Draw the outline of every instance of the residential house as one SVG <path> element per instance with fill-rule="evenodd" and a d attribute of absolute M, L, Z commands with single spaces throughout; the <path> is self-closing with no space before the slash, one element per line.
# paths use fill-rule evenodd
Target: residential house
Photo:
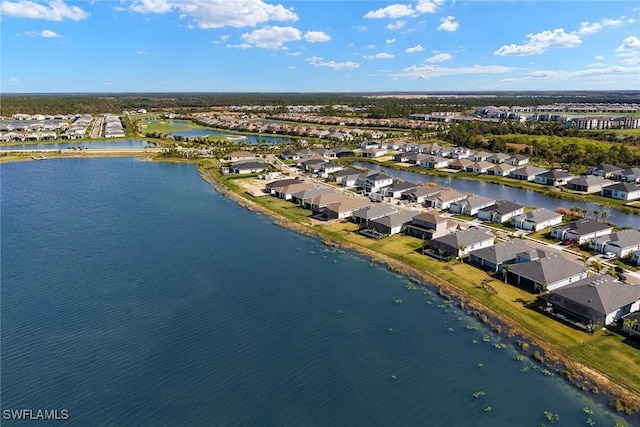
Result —
<path fill-rule="evenodd" d="M 552 186 L 556 187 L 565 185 L 575 177 L 566 171 L 559 169 L 553 169 L 535 176 L 535 182 L 539 184 Z"/>
<path fill-rule="evenodd" d="M 297 153 L 287 149 L 281 153 L 280 153 L 279 157 L 284 160 L 296 160 L 300 159 L 300 155 Z"/>
<path fill-rule="evenodd" d="M 328 162 L 328 161 L 322 158 L 312 158 L 301 163 L 301 167 L 302 167 L 304 171 L 311 173 L 320 173 L 324 164 Z"/>
<path fill-rule="evenodd" d="M 562 222 L 562 214 L 553 211 L 545 208 L 538 208 L 512 218 L 512 222 L 515 227 L 523 230 L 536 232 L 559 224 Z"/>
<path fill-rule="evenodd" d="M 391 214 L 397 212 L 397 209 L 391 205 L 387 204 L 374 204 L 353 211 L 351 217 L 353 222 L 360 225 L 367 226 L 371 220 L 377 219 Z"/>
<path fill-rule="evenodd" d="M 402 232 L 406 226 L 412 222 L 414 216 L 418 215 L 421 212 L 414 210 L 400 210 L 400 211 L 375 219 L 369 221 L 369 227 L 384 235 L 394 235 Z"/>
<path fill-rule="evenodd" d="M 492 163 L 497 164 L 505 163 L 507 159 L 511 157 L 510 155 L 502 153 L 495 153 L 487 158 L 486 160 Z"/>
<path fill-rule="evenodd" d="M 437 186 L 424 185 L 420 185 L 412 190 L 407 191 L 403 193 L 403 197 L 413 203 L 424 204 L 426 199 L 431 196 L 441 191 L 441 188 Z"/>
<path fill-rule="evenodd" d="M 469 252 L 469 263 L 479 266 L 480 268 L 494 272 L 498 272 L 502 270 L 502 266 L 506 264 L 512 264 L 519 262 L 518 254 L 531 250 L 523 239 L 512 239 L 503 243 L 480 249 Z"/>
<path fill-rule="evenodd" d="M 387 149 L 383 148 L 368 148 L 370 149 L 365 149 L 361 151 L 361 153 L 362 157 L 371 158 L 376 158 L 381 157 L 387 154 Z"/>
<path fill-rule="evenodd" d="M 513 264 L 509 268 L 507 274 L 507 282 L 529 290 L 533 292 L 542 292 L 554 290 L 587 277 L 589 269 L 579 264 L 571 261 L 560 255 L 552 254 L 550 256 L 526 262 Z"/>
<path fill-rule="evenodd" d="M 322 213 L 325 208 L 334 203 L 342 202 L 346 197 L 355 197 L 344 193 L 336 191 L 331 192 L 321 192 L 315 196 L 310 198 L 306 198 L 303 203 L 303 207 L 310 210 L 315 214 Z"/>
<path fill-rule="evenodd" d="M 419 165 L 426 168 L 433 169 L 446 168 L 448 165 L 450 160 L 443 157 L 435 156 L 428 156 L 419 161 Z"/>
<path fill-rule="evenodd" d="M 442 216 L 435 210 L 432 210 L 418 214 L 412 218 L 411 224 L 408 224 L 405 231 L 405 234 L 419 238 L 423 240 L 428 240 L 446 235 L 455 231 L 457 227 L 456 223 Z"/>
<path fill-rule="evenodd" d="M 456 170 L 460 170 L 464 171 L 471 166 L 474 162 L 466 158 L 458 158 L 460 159 L 451 160 L 448 164 L 448 168 Z"/>
<path fill-rule="evenodd" d="M 590 241 L 590 249 L 602 253 L 614 253 L 619 258 L 624 258 L 640 250 L 640 231 L 632 229 L 625 229 L 603 236 L 595 238 Z"/>
<path fill-rule="evenodd" d="M 486 169 L 486 173 L 489 175 L 500 176 L 507 176 L 513 171 L 517 168 L 514 166 L 502 163 L 497 163 L 499 164 L 494 164 L 493 166 Z"/>
<path fill-rule="evenodd" d="M 251 161 L 246 160 L 240 161 L 234 163 L 229 166 L 229 174 L 245 174 L 262 172 L 268 169 L 268 165 L 262 162 L 258 161 Z"/>
<path fill-rule="evenodd" d="M 355 186 L 358 180 L 363 174 L 361 171 L 351 168 L 349 169 L 342 170 L 329 174 L 329 179 L 340 184 L 345 187 L 351 187 Z"/>
<path fill-rule="evenodd" d="M 561 224 L 553 227 L 550 236 L 568 244 L 582 244 L 587 242 L 594 238 L 606 235 L 611 234 L 612 230 L 611 226 L 605 223 L 598 222 L 590 219 L 583 219 L 565 224 Z"/>
<path fill-rule="evenodd" d="M 536 176 L 549 171 L 546 169 L 534 166 L 524 166 L 526 167 L 519 168 L 510 172 L 508 177 L 515 179 L 529 181 L 535 181 Z"/>
<path fill-rule="evenodd" d="M 349 218 L 355 210 L 371 205 L 371 201 L 367 198 L 350 196 L 343 193 L 337 193 L 339 197 L 330 203 L 325 205 L 321 201 L 315 202 L 318 207 L 318 212 L 320 213 L 328 220 Z M 321 198 L 327 196 L 318 196 Z"/>
<path fill-rule="evenodd" d="M 522 166 L 526 165 L 529 161 L 529 157 L 520 154 L 516 154 L 506 159 L 504 162 L 505 163 L 515 166 Z"/>
<path fill-rule="evenodd" d="M 600 192 L 605 187 L 614 184 L 613 182 L 609 180 L 599 176 L 593 175 L 587 175 L 574 178 L 566 184 L 566 188 L 571 190 L 583 192 L 588 193 L 593 193 Z"/>
<path fill-rule="evenodd" d="M 297 177 L 295 178 L 288 178 L 274 181 L 266 184 L 265 187 L 265 192 L 267 192 L 271 194 L 271 195 L 275 195 L 275 191 L 271 191 L 275 188 L 280 187 L 284 187 L 293 184 L 303 183 L 304 181 Z"/>
<path fill-rule="evenodd" d="M 594 275 L 571 283 L 553 290 L 541 297 L 547 304 L 550 311 L 558 317 L 591 331 L 595 328 L 604 325 L 614 325 L 623 316 L 640 311 L 640 286 L 631 286 L 623 284 L 610 276 Z"/>
<path fill-rule="evenodd" d="M 383 188 L 383 196 L 390 200 L 391 199 L 402 199 L 404 193 L 409 192 L 415 190 L 418 186 L 417 184 L 407 181 L 394 181 L 392 185 Z"/>
<path fill-rule="evenodd" d="M 640 250 L 636 251 L 634 251 L 631 255 L 630 263 L 631 265 L 640 266 Z"/>
<path fill-rule="evenodd" d="M 601 190 L 601 196 L 622 200 L 629 201 L 633 200 L 640 199 L 640 185 L 632 183 L 620 182 L 606 187 Z"/>
<path fill-rule="evenodd" d="M 338 163 L 334 162 L 326 162 L 328 163 L 323 163 L 320 167 L 321 176 L 325 178 L 329 178 L 329 175 L 344 169 L 342 165 Z"/>
<path fill-rule="evenodd" d="M 350 157 L 355 157 L 355 151 L 351 149 L 344 147 L 340 147 L 333 150 L 337 158 Z"/>
<path fill-rule="evenodd" d="M 476 161 L 467 166 L 465 170 L 469 172 L 472 172 L 480 174 L 488 174 L 489 169 L 494 168 L 496 168 L 503 169 L 499 167 L 501 165 L 495 165 L 489 162 L 485 161 Z"/>
<path fill-rule="evenodd" d="M 405 163 L 409 162 L 409 155 L 412 153 L 402 151 L 392 156 L 392 160 L 398 162 Z"/>
<path fill-rule="evenodd" d="M 487 159 L 493 154 L 485 151 L 473 151 L 468 158 L 474 162 L 487 161 Z"/>
<path fill-rule="evenodd" d="M 605 178 L 612 178 L 614 174 L 621 173 L 624 169 L 624 167 L 608 164 L 602 164 L 597 166 L 589 168 L 589 174 L 599 176 Z"/>
<path fill-rule="evenodd" d="M 308 201 L 318 196 L 327 194 L 331 194 L 337 192 L 332 188 L 323 186 L 323 187 L 308 188 L 291 194 L 291 201 L 304 207 L 308 209 Z"/>
<path fill-rule="evenodd" d="M 617 181 L 640 184 L 640 167 L 632 167 L 630 168 L 626 168 L 620 172 L 612 174 L 614 175 L 611 177 Z"/>
<path fill-rule="evenodd" d="M 436 255 L 440 258 L 444 258 L 449 259 L 453 257 L 459 258 L 463 257 L 471 251 L 494 245 L 495 237 L 492 232 L 474 227 L 470 228 L 432 239 L 428 244 L 432 254 Z"/>
<path fill-rule="evenodd" d="M 471 150 L 465 147 L 456 147 L 449 153 L 449 157 L 453 159 L 468 159 L 471 154 Z"/>
<path fill-rule="evenodd" d="M 441 191 L 425 198 L 424 204 L 426 207 L 430 207 L 444 210 L 448 209 L 451 203 L 459 201 L 465 199 L 467 195 L 459 192 L 451 188 L 442 188 Z"/>
<path fill-rule="evenodd" d="M 496 200 L 480 195 L 472 195 L 460 200 L 451 203 L 449 207 L 449 212 L 459 214 L 471 216 L 475 216 L 480 209 L 494 205 L 496 202 Z"/>
<path fill-rule="evenodd" d="M 504 200 L 498 200 L 495 204 L 478 210 L 477 218 L 481 220 L 493 222 L 504 223 L 511 220 L 514 217 L 523 213 L 524 211 L 524 206 L 517 203 Z"/>
<path fill-rule="evenodd" d="M 256 158 L 255 154 L 247 151 L 234 151 L 229 153 L 228 153 L 223 156 L 223 160 L 227 161 L 234 162 L 245 160 L 253 160 Z"/>
<path fill-rule="evenodd" d="M 315 188 L 316 186 L 310 183 L 299 182 L 280 186 L 275 186 L 271 188 L 271 194 L 276 197 L 287 200 L 291 200 L 293 193 L 296 193 L 306 189 Z"/>
<path fill-rule="evenodd" d="M 383 172 L 377 172 L 376 171 L 367 173 L 360 177 L 356 185 L 362 188 L 364 192 L 368 193 L 379 190 L 380 188 L 385 187 L 393 183 L 393 178 L 387 175 Z"/>

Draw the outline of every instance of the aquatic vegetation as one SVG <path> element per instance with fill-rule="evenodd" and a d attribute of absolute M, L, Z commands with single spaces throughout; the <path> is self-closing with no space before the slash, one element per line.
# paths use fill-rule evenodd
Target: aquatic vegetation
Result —
<path fill-rule="evenodd" d="M 479 341 L 474 339 L 472 342 L 473 344 L 477 344 L 478 342 Z"/>
<path fill-rule="evenodd" d="M 470 330 L 478 330 L 479 328 L 479 326 L 475 325 L 467 325 L 466 324 L 465 329 Z"/>
<path fill-rule="evenodd" d="M 394 374 L 392 376 L 391 374 L 391 378 L 394 380 L 397 380 L 397 376 Z"/>
<path fill-rule="evenodd" d="M 586 414 L 593 415 L 594 413 L 593 409 L 592 409 L 588 407 L 584 407 L 583 410 Z"/>
<path fill-rule="evenodd" d="M 478 366 L 479 367 L 484 367 L 484 364 L 483 363 L 479 363 Z"/>
<path fill-rule="evenodd" d="M 502 343 L 494 343 L 493 346 L 495 349 L 502 349 L 506 348 L 506 345 Z"/>
<path fill-rule="evenodd" d="M 526 366 L 522 368 L 521 371 L 522 372 L 528 372 L 531 368 L 530 366 Z"/>
<path fill-rule="evenodd" d="M 398 304 L 402 304 L 403 302 L 403 300 L 401 299 L 394 299 L 394 303 Z"/>
<path fill-rule="evenodd" d="M 546 376 L 552 376 L 553 374 L 550 370 L 546 369 L 543 369 L 541 372 Z"/>
<path fill-rule="evenodd" d="M 392 332 L 393 332 L 393 328 L 387 328 L 387 331 Z"/>
<path fill-rule="evenodd" d="M 454 330 L 454 328 L 450 327 L 446 330 L 448 330 L 448 332 L 453 332 Z"/>
<path fill-rule="evenodd" d="M 410 291 L 414 291 L 417 290 L 417 286 L 415 284 L 411 283 L 407 283 L 404 288 Z"/>
<path fill-rule="evenodd" d="M 481 390 L 482 391 L 477 391 L 473 393 L 473 397 L 477 398 L 481 397 L 485 395 L 485 392 Z"/>
<path fill-rule="evenodd" d="M 587 425 L 594 426 L 596 424 L 594 420 L 590 417 L 586 420 Z"/>
<path fill-rule="evenodd" d="M 486 406 L 488 407 L 485 407 L 484 411 L 487 412 L 493 411 L 491 410 L 494 409 L 490 406 Z"/>
<path fill-rule="evenodd" d="M 426 304 L 431 305 L 432 303 L 432 301 L 425 301 Z"/>
<path fill-rule="evenodd" d="M 549 411 L 544 411 L 544 415 L 547 420 L 553 423 L 554 422 L 559 420 L 559 415 L 557 414 L 555 414 Z"/>
<path fill-rule="evenodd" d="M 524 361 L 526 358 L 527 357 L 521 354 L 516 354 L 514 357 L 515 360 L 520 361 Z"/>
<path fill-rule="evenodd" d="M 483 342 L 489 342 L 491 341 L 491 337 L 487 335 L 484 335 L 483 338 Z"/>

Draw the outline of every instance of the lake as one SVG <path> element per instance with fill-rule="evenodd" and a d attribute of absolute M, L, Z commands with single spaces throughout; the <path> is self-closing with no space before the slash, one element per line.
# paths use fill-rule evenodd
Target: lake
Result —
<path fill-rule="evenodd" d="M 9 151 L 18 150 L 22 151 L 26 150 L 30 151 L 35 150 L 58 150 L 83 147 L 89 150 L 94 149 L 138 149 L 146 147 L 150 145 L 150 143 L 142 140 L 122 139 L 114 139 L 112 140 L 104 140 L 92 142 L 88 141 L 43 143 L 31 144 L 9 144 L 0 146 L 0 151 Z"/>
<path fill-rule="evenodd" d="M 389 176 L 416 183 L 420 182 L 424 183 L 433 182 L 444 187 L 450 187 L 464 194 L 472 193 L 490 197 L 498 200 L 502 199 L 513 201 L 526 206 L 543 207 L 554 211 L 560 207 L 568 209 L 574 206 L 583 208 L 588 210 L 588 216 L 592 217 L 593 210 L 602 210 L 603 206 L 599 204 L 553 198 L 544 194 L 531 190 L 518 188 L 481 181 L 451 177 L 439 177 L 408 171 L 399 170 L 383 166 L 361 162 L 353 162 L 353 166 L 379 171 L 383 171 Z M 640 225 L 640 215 L 629 214 L 610 208 L 608 222 L 612 222 L 619 226 L 624 226 L 636 228 Z"/>
<path fill-rule="evenodd" d="M 295 142 L 294 139 L 283 136 L 278 136 L 258 134 L 237 134 L 210 129 L 190 129 L 192 130 L 177 131 L 169 133 L 169 136 L 180 136 L 190 138 L 198 138 L 205 137 L 209 135 L 224 136 L 237 140 L 238 143 L 249 144 L 290 144 Z"/>
<path fill-rule="evenodd" d="M 590 418 L 597 426 L 632 425 L 638 418 L 623 420 L 589 394 L 581 392 L 528 357 L 518 357 L 518 349 L 458 307 L 440 298 L 434 289 L 406 290 L 407 278 L 391 272 L 354 253 L 324 246 L 316 238 L 300 235 L 274 224 L 270 218 L 239 207 L 235 202 L 213 191 L 199 176 L 194 165 L 146 162 L 131 158 L 100 158 L 92 159 L 51 159 L 45 162 L 21 162 L 2 164 L 1 275 L 2 409 L 65 409 L 71 418 L 64 425 L 316 426 L 393 425 L 464 426 L 537 426 L 548 422 L 544 412 L 557 415 L 562 426 L 584 426 Z M 3 425 L 20 425 L 3 420 Z"/>

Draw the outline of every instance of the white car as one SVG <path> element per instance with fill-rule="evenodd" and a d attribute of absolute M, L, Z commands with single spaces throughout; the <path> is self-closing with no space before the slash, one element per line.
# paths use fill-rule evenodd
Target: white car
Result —
<path fill-rule="evenodd" d="M 616 255 L 614 253 L 610 252 L 606 252 L 603 256 L 604 259 L 611 259 L 615 258 Z"/>

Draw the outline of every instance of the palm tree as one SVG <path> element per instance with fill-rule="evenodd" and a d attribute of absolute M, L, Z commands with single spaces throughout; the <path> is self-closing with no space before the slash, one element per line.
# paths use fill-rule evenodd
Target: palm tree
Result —
<path fill-rule="evenodd" d="M 595 219 L 597 222 L 600 217 L 602 213 L 600 210 L 597 209 L 593 211 L 594 217 L 595 215 Z"/>
<path fill-rule="evenodd" d="M 603 268 L 603 264 L 599 259 L 595 259 L 590 262 L 590 264 L 591 268 L 596 272 L 594 273 L 599 273 L 602 268 Z"/>
<path fill-rule="evenodd" d="M 458 247 L 459 258 L 461 262 L 464 262 L 464 257 L 465 257 L 469 254 L 464 253 L 465 249 L 466 251 L 466 246 L 463 244 L 459 244 Z"/>
<path fill-rule="evenodd" d="M 508 274 L 507 274 L 509 270 L 509 265 L 507 264 L 503 264 L 502 267 L 502 273 L 505 285 L 507 282 L 507 278 Z"/>

